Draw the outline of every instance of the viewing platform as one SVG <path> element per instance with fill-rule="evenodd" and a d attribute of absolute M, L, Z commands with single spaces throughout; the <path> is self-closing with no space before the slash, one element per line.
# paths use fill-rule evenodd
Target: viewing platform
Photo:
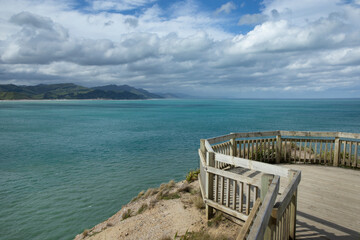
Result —
<path fill-rule="evenodd" d="M 200 184 L 208 219 L 212 217 L 215 210 L 219 210 L 240 223 L 238 239 L 360 239 L 360 171 L 338 167 L 354 168 L 359 169 L 360 134 L 333 132 L 307 132 L 273 131 L 271 132 L 236 133 L 214 138 L 201 140 L 199 152 L 200 160 Z"/>

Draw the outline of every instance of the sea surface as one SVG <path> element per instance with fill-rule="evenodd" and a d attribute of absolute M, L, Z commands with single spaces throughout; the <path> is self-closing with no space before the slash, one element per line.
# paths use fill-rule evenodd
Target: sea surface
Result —
<path fill-rule="evenodd" d="M 197 149 L 201 138 L 208 138 L 235 132 L 275 130 L 298 130 L 360 132 L 360 99 L 334 100 L 165 100 L 131 101 L 86 100 L 66 101 L 0 101 L 0 239 L 72 239 L 77 234 L 109 218 L 142 190 L 159 185 L 172 179 L 179 181 L 184 179 L 187 172 L 198 167 Z"/>

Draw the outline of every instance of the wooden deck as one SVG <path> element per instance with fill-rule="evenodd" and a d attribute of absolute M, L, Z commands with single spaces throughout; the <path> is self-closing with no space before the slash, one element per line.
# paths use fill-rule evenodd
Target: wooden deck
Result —
<path fill-rule="evenodd" d="M 297 164 L 286 164 L 285 167 L 302 171 L 302 178 L 299 186 L 298 193 L 297 225 L 296 234 L 297 239 L 335 239 L 339 240 L 352 239 L 360 240 L 360 171 L 356 170 L 333 167 L 326 166 Z"/>

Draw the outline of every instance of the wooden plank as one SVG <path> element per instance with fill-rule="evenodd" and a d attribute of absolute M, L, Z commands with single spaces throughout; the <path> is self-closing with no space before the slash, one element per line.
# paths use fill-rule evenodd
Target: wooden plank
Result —
<path fill-rule="evenodd" d="M 239 187 L 240 187 L 239 196 L 239 212 L 243 212 L 243 205 L 244 189 L 244 183 L 242 182 L 240 182 Z"/>
<path fill-rule="evenodd" d="M 208 172 L 211 173 L 228 178 L 238 181 L 251 184 L 251 185 L 260 186 L 260 180 L 258 179 L 253 178 L 244 176 L 239 174 L 228 171 L 223 170 L 208 166 L 204 169 Z"/>
<path fill-rule="evenodd" d="M 346 141 L 342 141 L 343 145 L 343 165 L 346 166 Z"/>
<path fill-rule="evenodd" d="M 315 163 L 318 163 L 317 152 L 318 141 L 315 141 L 315 147 L 314 160 Z"/>
<path fill-rule="evenodd" d="M 329 142 L 325 141 L 325 150 L 324 163 L 327 164 L 328 162 L 328 143 Z"/>
<path fill-rule="evenodd" d="M 250 184 L 247 184 L 247 188 L 246 201 L 246 209 L 245 214 L 248 215 L 249 215 L 250 205 L 250 196 L 251 190 L 250 192 L 251 186 Z"/>
<path fill-rule="evenodd" d="M 287 159 L 287 144 L 288 140 L 286 139 L 284 139 L 284 144 L 285 142 L 284 149 L 284 162 L 288 163 L 286 162 L 288 162 Z"/>
<path fill-rule="evenodd" d="M 209 197 L 209 199 L 213 197 L 213 193 L 214 185 L 213 187 L 214 179 L 214 174 L 207 172 L 206 177 L 206 189 L 205 187 L 206 194 L 205 194 L 208 199 Z M 215 164 L 215 153 L 213 152 L 209 152 L 208 151 L 206 161 L 207 159 L 206 165 L 209 166 L 214 166 Z M 206 216 L 208 220 L 213 216 L 213 208 L 207 205 L 206 206 Z"/>
<path fill-rule="evenodd" d="M 245 221 L 248 219 L 248 216 L 240 212 L 239 212 L 227 207 L 213 201 L 209 199 L 204 199 L 204 201 L 207 205 L 208 204 L 214 208 L 218 209 L 219 210 L 232 216 L 242 220 Z"/>
<path fill-rule="evenodd" d="M 352 166 L 352 143 L 350 140 L 349 145 L 349 166 Z"/>
<path fill-rule="evenodd" d="M 255 140 L 251 140 L 251 160 L 254 160 L 255 158 Z"/>
<path fill-rule="evenodd" d="M 276 162 L 278 165 L 281 161 L 281 157 L 282 145 L 282 140 L 281 135 L 277 135 L 276 138 Z"/>
<path fill-rule="evenodd" d="M 208 152 L 214 152 L 214 150 L 213 150 L 211 145 L 210 144 L 208 140 L 205 140 L 205 147 Z"/>
<path fill-rule="evenodd" d="M 301 171 L 296 171 L 296 172 L 292 179 L 284 191 L 279 199 L 276 203 L 274 207 L 273 216 L 275 218 L 280 218 L 283 214 L 285 210 L 289 204 L 294 193 L 297 189 L 301 179 Z"/>
<path fill-rule="evenodd" d="M 219 199 L 218 198 L 219 191 L 218 187 L 219 183 L 219 176 L 217 175 L 215 175 L 215 200 L 214 198 L 215 202 L 218 202 Z"/>
<path fill-rule="evenodd" d="M 337 136 L 341 138 L 347 138 L 360 139 L 360 133 L 352 133 L 338 132 Z"/>
<path fill-rule="evenodd" d="M 305 163 L 308 162 L 307 159 L 307 147 L 308 149 L 307 144 L 307 139 L 305 139 L 304 144 L 304 161 Z"/>
<path fill-rule="evenodd" d="M 255 143 L 255 153 L 254 151 L 255 155 L 255 158 L 254 156 L 255 161 L 258 161 L 257 157 L 258 158 L 257 154 L 258 150 L 258 141 L 256 138 Z"/>
<path fill-rule="evenodd" d="M 275 176 L 271 184 L 263 202 L 255 218 L 252 226 L 249 233 L 248 238 L 249 239 L 263 239 L 264 234 L 268 224 L 274 204 L 278 194 L 280 182 L 280 180 L 279 176 Z"/>
<path fill-rule="evenodd" d="M 224 176 L 220 176 L 221 181 L 220 194 L 220 204 L 223 205 L 224 205 L 224 183 L 225 181 Z"/>
<path fill-rule="evenodd" d="M 359 143 L 356 143 L 355 148 L 354 165 L 352 166 L 357 167 L 358 165 L 358 149 Z"/>
<path fill-rule="evenodd" d="M 334 143 L 334 161 L 333 165 L 336 166 L 338 166 L 340 162 L 340 153 L 341 148 L 340 141 L 338 137 L 336 137 Z"/>
<path fill-rule="evenodd" d="M 230 204 L 230 180 L 231 179 L 227 178 L 227 194 L 226 198 L 227 196 L 226 201 L 226 206 L 229 207 L 230 206 L 229 202 Z"/>
<path fill-rule="evenodd" d="M 303 137 L 335 137 L 339 134 L 336 132 L 324 132 L 306 131 L 280 131 L 281 136 L 286 136 Z"/>
<path fill-rule="evenodd" d="M 235 134 L 227 134 L 229 135 L 225 135 L 212 138 L 207 139 L 207 141 L 210 143 L 208 144 L 212 144 L 228 141 L 232 138 L 237 138 Z"/>
<path fill-rule="evenodd" d="M 236 203 L 237 189 L 237 181 L 235 180 L 233 180 L 233 209 L 236 210 Z"/>
<path fill-rule="evenodd" d="M 256 214 L 257 213 L 261 203 L 260 199 L 257 199 L 254 204 L 254 206 L 250 213 L 248 217 L 248 219 L 245 223 L 240 230 L 240 231 L 236 239 L 237 240 L 245 240 L 251 225 L 253 221 Z"/>
<path fill-rule="evenodd" d="M 252 170 L 259 171 L 266 173 L 287 177 L 288 175 L 289 170 L 286 168 L 279 166 L 271 164 L 264 163 L 256 161 L 248 160 L 243 158 L 239 158 L 231 156 L 223 155 L 224 154 L 215 153 L 215 160 L 221 162 L 233 165 L 235 166 L 247 168 Z"/>
<path fill-rule="evenodd" d="M 281 133 L 278 131 L 266 131 L 262 132 L 256 132 L 240 133 L 235 133 L 235 137 L 238 138 L 244 138 L 261 137 L 266 137 L 279 135 Z"/>

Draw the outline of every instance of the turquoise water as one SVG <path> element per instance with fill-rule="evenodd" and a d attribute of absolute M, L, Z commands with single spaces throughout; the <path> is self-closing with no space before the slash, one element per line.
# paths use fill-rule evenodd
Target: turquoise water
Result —
<path fill-rule="evenodd" d="M 156 186 L 171 179 L 182 180 L 188 171 L 198 167 L 197 150 L 200 138 L 207 138 L 234 132 L 273 130 L 303 130 L 360 132 L 360 99 L 356 100 L 168 100 L 134 101 L 0 101 L 0 227 L 0 239 L 71 239 L 77 234 L 108 218 L 116 212 L 141 190 Z"/>

